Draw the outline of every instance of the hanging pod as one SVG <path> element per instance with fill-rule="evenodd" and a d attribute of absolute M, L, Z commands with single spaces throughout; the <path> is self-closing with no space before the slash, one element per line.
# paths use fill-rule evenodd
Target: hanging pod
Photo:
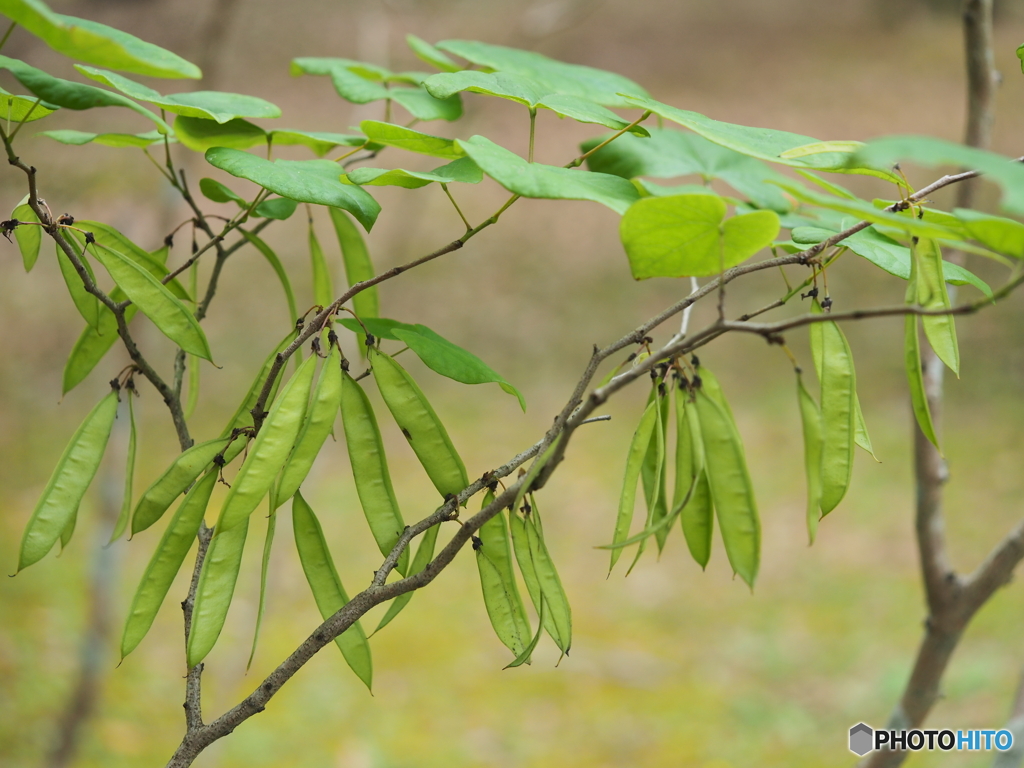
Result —
<path fill-rule="evenodd" d="M 293 449 L 281 473 L 276 495 L 276 506 L 280 505 L 293 496 L 310 471 L 315 459 L 331 431 L 340 408 L 342 387 L 341 355 L 337 345 L 332 345 L 329 353 L 324 361 L 319 378 L 312 394 L 312 400 Z"/>
<path fill-rule="evenodd" d="M 951 310 L 951 303 L 943 273 L 943 260 L 940 246 L 936 241 L 925 238 L 912 242 L 911 250 L 915 252 L 913 257 L 918 270 L 916 282 L 917 303 L 928 309 Z M 950 314 L 922 315 L 920 321 L 929 343 L 939 358 L 959 377 L 960 359 L 954 317 Z"/>
<path fill-rule="evenodd" d="M 730 412 L 702 389 L 697 389 L 695 403 L 699 419 L 707 474 L 712 498 L 728 558 L 733 570 L 752 588 L 759 566 L 760 542 L 760 525 L 752 486 L 746 464 L 742 443 Z"/>
<path fill-rule="evenodd" d="M 383 443 L 370 401 L 360 385 L 346 372 L 342 371 L 340 405 L 347 447 L 357 492 L 368 525 L 382 555 L 390 554 L 405 526 L 391 482 Z M 403 576 L 407 570 L 409 558 L 408 548 L 402 553 L 396 568 Z"/>
<path fill-rule="evenodd" d="M 130 518 L 132 507 L 133 483 L 136 458 L 137 441 L 133 402 L 134 394 L 134 388 L 126 388 L 129 417 L 129 440 L 127 452 L 124 489 L 121 508 L 111 536 L 108 545 L 121 536 L 126 528 Z"/>
<path fill-rule="evenodd" d="M 469 485 L 466 469 L 441 422 L 420 389 L 406 371 L 393 358 L 373 348 L 369 354 L 374 376 L 383 399 L 437 490 L 443 496 L 457 494 Z"/>
<path fill-rule="evenodd" d="M 634 433 L 627 456 L 625 474 L 613 536 L 609 570 L 609 574 L 623 552 L 620 546 L 628 537 L 634 513 L 637 485 L 642 469 L 643 462 L 658 422 L 659 409 L 652 399 L 647 406 Z"/>
<path fill-rule="evenodd" d="M 317 360 L 317 355 L 310 355 L 291 378 L 272 407 L 234 479 L 218 518 L 216 536 L 226 534 L 248 517 L 266 495 L 293 448 L 305 416 Z"/>
<path fill-rule="evenodd" d="M 346 605 L 349 600 L 328 549 L 318 519 L 298 491 L 293 497 L 292 512 L 294 537 L 301 564 L 322 618 L 326 620 Z M 372 685 L 372 660 L 367 638 L 357 620 L 334 640 L 350 667 L 369 689 Z"/>
<path fill-rule="evenodd" d="M 808 495 L 806 518 L 809 538 L 809 542 L 813 544 L 821 514 L 822 478 L 821 479 L 823 446 L 822 439 L 822 416 L 817 404 L 804 385 L 799 370 L 796 375 L 798 402 L 801 419 L 804 444 L 805 470 L 807 479 Z"/>
<path fill-rule="evenodd" d="M 712 537 L 714 525 L 714 512 L 705 464 L 700 422 L 695 405 L 687 391 L 681 387 L 674 387 L 677 432 L 676 461 L 676 482 L 673 499 L 673 510 L 679 509 L 682 530 L 692 557 L 702 568 L 706 568 L 710 558 Z"/>
<path fill-rule="evenodd" d="M 668 516 L 666 485 L 666 437 L 670 403 L 665 391 L 664 379 L 658 378 L 650 396 L 651 401 L 657 402 L 657 422 L 642 465 L 641 474 L 645 500 L 648 511 L 645 528 L 655 526 Z M 659 552 L 663 549 L 669 530 L 668 526 L 657 527 L 656 535 Z M 640 542 L 630 570 L 635 566 L 646 547 L 646 538 Z"/>
<path fill-rule="evenodd" d="M 276 511 L 278 506 L 276 490 L 273 486 L 268 496 L 269 500 L 269 513 L 267 517 L 267 526 L 261 563 L 260 590 L 256 620 L 250 654 L 246 668 L 247 672 L 251 666 L 256 650 L 266 606 L 267 584 L 271 553 L 276 531 L 277 515 Z"/>
<path fill-rule="evenodd" d="M 530 625 L 514 574 L 509 536 L 504 509 L 485 523 L 479 530 L 474 546 L 485 607 L 492 626 L 498 638 L 518 658 L 526 649 L 530 642 L 531 631 Z M 494 492 L 489 490 L 483 499 L 482 508 L 486 507 L 494 501 Z"/>
<path fill-rule="evenodd" d="M 919 332 L 919 318 L 912 314 L 907 314 L 904 319 L 905 328 L 904 337 L 904 359 L 910 392 L 913 412 L 919 427 L 926 438 L 941 451 L 931 414 L 923 379 L 922 360 Z M 916 304 L 922 292 L 917 285 L 921 279 L 921 259 L 915 247 L 911 251 L 911 272 L 904 300 L 909 305 Z"/>
<path fill-rule="evenodd" d="M 571 646 L 571 610 L 556 570 L 545 545 L 537 520 L 538 511 L 534 501 L 526 515 L 521 515 L 515 510 L 510 510 L 509 517 L 513 550 L 533 605 L 538 613 L 540 623 L 563 653 L 568 653 Z"/>
<path fill-rule="evenodd" d="M 59 460 L 25 529 L 20 547 L 18 572 L 43 558 L 59 539 L 65 546 L 71 534 L 80 504 L 98 469 L 104 453 L 116 415 L 118 403 L 118 391 L 113 389 L 91 410 L 72 437 Z"/>
<path fill-rule="evenodd" d="M 218 469 L 210 470 L 188 493 L 173 516 L 162 536 L 147 566 L 131 603 L 121 642 L 121 655 L 122 659 L 134 650 L 148 632 L 164 599 L 194 542 L 218 476 Z"/>

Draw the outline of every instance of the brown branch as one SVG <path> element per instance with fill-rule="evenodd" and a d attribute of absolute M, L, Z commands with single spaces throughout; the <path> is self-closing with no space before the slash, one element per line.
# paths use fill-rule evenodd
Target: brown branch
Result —
<path fill-rule="evenodd" d="M 942 677 L 968 623 L 997 588 L 1006 582 L 1024 553 L 1021 541 L 1024 529 L 1020 526 L 1003 540 L 974 574 L 964 580 L 955 573 L 947 556 L 942 509 L 943 487 L 948 478 L 946 463 L 936 447 L 925 436 L 914 421 L 914 460 L 916 489 L 915 531 L 928 612 L 924 634 L 909 680 L 900 701 L 889 719 L 890 727 L 913 728 L 922 724 L 940 695 Z M 986 150 L 990 146 L 996 81 L 992 34 L 992 0 L 963 0 L 963 16 L 968 92 L 967 124 L 964 144 Z M 926 398 L 936 430 L 941 426 L 944 365 L 929 345 L 923 346 L 922 371 Z M 872 754 L 865 762 L 866 768 L 894 768 L 903 762 L 906 752 L 885 750 Z M 957 207 L 970 208 L 978 181 L 971 177 L 957 188 Z M 966 255 L 956 251 L 947 257 L 954 263 L 963 264 Z"/>

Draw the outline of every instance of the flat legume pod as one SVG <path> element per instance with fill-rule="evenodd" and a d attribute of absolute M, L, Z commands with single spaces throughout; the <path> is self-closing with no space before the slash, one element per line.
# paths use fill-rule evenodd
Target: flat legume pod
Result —
<path fill-rule="evenodd" d="M 492 626 L 499 639 L 517 657 L 522 654 L 529 642 L 531 633 L 530 626 L 514 575 L 509 537 L 504 511 L 501 511 L 485 523 L 478 531 L 480 541 L 474 545 L 485 607 Z M 486 507 L 495 500 L 494 493 L 490 491 L 484 497 L 482 508 Z"/>
<path fill-rule="evenodd" d="M 376 382 L 386 404 L 434 485 L 441 495 L 457 494 L 469 484 L 467 472 L 444 427 L 422 392 L 407 372 L 389 356 L 373 349 L 369 355 Z"/>
<path fill-rule="evenodd" d="M 326 544 L 321 527 L 315 515 L 300 493 L 296 493 L 293 499 L 292 511 L 295 542 L 302 566 L 321 615 L 326 621 L 349 601 Z M 350 667 L 369 689 L 372 684 L 372 662 L 369 645 L 358 620 L 334 640 Z"/>
<path fill-rule="evenodd" d="M 804 441 L 805 469 L 808 488 L 807 525 L 810 544 L 814 542 L 820 516 L 820 506 L 822 490 L 821 473 L 822 442 L 821 415 L 819 408 L 803 384 L 802 377 L 797 372 L 798 400 Z"/>
<path fill-rule="evenodd" d="M 829 321 L 816 324 L 821 326 L 821 433 L 822 437 L 821 474 L 822 491 L 820 505 L 823 516 L 832 511 L 844 497 L 851 481 L 854 457 L 857 400 L 856 393 L 856 377 L 851 350 L 844 334 L 836 323 Z"/>
<path fill-rule="evenodd" d="M 383 444 L 371 404 L 361 386 L 346 372 L 341 372 L 341 409 L 347 447 L 357 492 L 365 517 L 380 551 L 385 557 L 393 549 L 405 526 L 392 485 Z M 408 548 L 403 552 L 396 567 L 401 574 L 406 574 L 409 559 Z"/>
<path fill-rule="evenodd" d="M 108 441 L 118 407 L 118 393 L 112 390 L 89 413 L 74 434 L 59 460 L 40 498 L 24 531 L 20 549 L 18 571 L 41 560 L 59 539 L 75 517 L 80 504 L 97 471 Z"/>
<path fill-rule="evenodd" d="M 676 463 L 676 483 L 673 502 L 674 509 L 683 504 L 680 514 L 681 526 L 691 555 L 702 568 L 706 567 L 710 558 L 714 519 L 714 513 L 710 489 L 705 468 L 703 446 L 699 418 L 694 404 L 685 390 L 676 387 L 677 444 Z M 684 498 L 688 492 L 691 498 Z"/>
<path fill-rule="evenodd" d="M 165 597 L 186 556 L 194 541 L 218 476 L 217 469 L 208 472 L 188 493 L 173 516 L 159 542 L 138 586 L 129 611 L 121 642 L 121 655 L 122 659 L 134 650 L 148 632 Z"/>
<path fill-rule="evenodd" d="M 633 436 L 628 453 L 624 480 L 612 542 L 613 546 L 627 540 L 634 513 L 636 492 L 643 461 L 658 421 L 658 410 L 656 404 L 651 400 L 644 412 Z M 613 569 L 622 552 L 620 548 L 614 548 L 611 553 L 609 572 Z"/>
<path fill-rule="evenodd" d="M 302 364 L 286 385 L 272 407 L 235 478 L 224 502 L 217 524 L 220 533 L 227 533 L 250 515 L 269 491 L 295 443 L 306 412 L 318 357 L 311 355 Z"/>
<path fill-rule="evenodd" d="M 760 526 L 752 486 L 747 469 L 742 444 L 732 418 L 720 404 L 698 389 L 695 403 L 700 422 L 706 467 L 711 493 L 728 559 L 734 570 L 749 586 L 753 586 L 759 566 Z"/>

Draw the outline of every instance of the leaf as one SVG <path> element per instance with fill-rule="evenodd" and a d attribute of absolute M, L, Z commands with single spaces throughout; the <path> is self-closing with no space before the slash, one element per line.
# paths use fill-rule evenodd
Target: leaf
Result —
<path fill-rule="evenodd" d="M 621 221 L 620 234 L 629 259 L 633 277 L 638 280 L 651 277 L 710 276 L 741 263 L 772 243 L 779 231 L 779 218 L 773 211 L 760 211 L 724 220 L 726 205 L 722 198 L 706 195 L 681 195 L 672 197 L 643 199 L 631 206 Z"/>
<path fill-rule="evenodd" d="M 210 91 L 194 91 L 164 96 L 155 90 L 115 73 L 87 66 L 75 65 L 76 69 L 87 77 L 111 87 L 132 98 L 153 104 L 165 111 L 185 117 L 198 118 L 224 123 L 243 117 L 258 118 L 276 118 L 281 116 L 281 111 L 276 105 L 259 98 L 240 94 Z"/>
<path fill-rule="evenodd" d="M 505 73 L 511 73 L 534 79 L 544 83 L 557 93 L 579 96 L 605 106 L 629 108 L 633 106 L 622 94 L 646 96 L 647 92 L 636 83 L 620 75 L 585 66 L 561 62 L 538 53 L 473 41 L 447 40 L 436 43 L 437 48 L 464 58 L 475 64 Z"/>
<path fill-rule="evenodd" d="M 27 226 L 18 226 L 14 232 L 22 257 L 25 271 L 30 272 L 37 261 L 42 237 L 42 228 L 32 223 Z M 26 203 L 21 203 L 13 211 L 10 218 L 23 222 L 31 222 L 38 223 L 39 220 L 32 208 Z"/>
<path fill-rule="evenodd" d="M 621 215 L 639 198 L 636 188 L 626 180 L 605 174 L 586 172 L 528 162 L 519 156 L 481 136 L 475 136 L 467 141 L 458 140 L 457 145 L 464 150 L 485 173 L 511 192 L 528 198 L 588 200 L 604 204 Z"/>
<path fill-rule="evenodd" d="M 464 157 L 428 172 L 420 172 L 401 169 L 381 169 L 364 167 L 348 172 L 347 177 L 353 184 L 363 185 L 384 186 L 389 185 L 413 189 L 422 187 L 434 182 L 444 183 L 457 182 L 477 184 L 482 180 L 483 174 L 479 167 L 469 158 Z"/>
<path fill-rule="evenodd" d="M 56 105 L 46 106 L 39 99 L 26 96 L 16 95 L 10 93 L 4 89 L 0 87 L 0 98 L 0 108 L 0 120 L 12 123 L 34 122 L 51 114 L 57 109 Z"/>
<path fill-rule="evenodd" d="M 504 391 L 517 397 L 523 412 L 526 410 L 525 400 L 519 391 L 472 353 L 448 341 L 425 326 L 417 325 L 415 332 L 396 328 L 393 333 L 400 340 L 407 344 L 428 367 L 441 375 L 466 384 L 497 383 Z"/>
<path fill-rule="evenodd" d="M 799 201 L 855 217 L 857 221 L 864 220 L 889 227 L 904 232 L 909 236 L 929 237 L 946 240 L 963 240 L 963 233 L 926 219 L 919 219 L 913 216 L 906 216 L 881 210 L 866 201 L 831 196 L 814 191 L 794 182 L 778 181 L 777 185 L 791 194 Z"/>
<path fill-rule="evenodd" d="M 642 176 L 665 178 L 699 175 L 705 183 L 717 178 L 724 181 L 759 207 L 784 212 L 792 207 L 777 187 L 765 182 L 782 178 L 781 174 L 761 161 L 719 145 L 699 135 L 675 130 L 650 128 L 650 139 L 624 135 L 587 157 L 587 163 L 589 170 L 631 178 Z M 581 143 L 581 150 L 585 153 L 596 147 L 610 136 L 603 136 Z M 714 194 L 713 190 L 707 189 L 706 194 Z"/>
<path fill-rule="evenodd" d="M 297 202 L 288 198 L 278 197 L 261 201 L 255 208 L 253 213 L 257 217 L 279 220 L 285 220 L 291 217 L 296 211 L 298 204 Z"/>
<path fill-rule="evenodd" d="M 265 144 L 267 140 L 267 134 L 263 129 L 245 120 L 237 119 L 221 124 L 211 120 L 180 116 L 174 122 L 175 135 L 183 145 L 196 152 L 205 152 L 214 147 L 225 147 L 237 149 L 244 149 Z"/>
<path fill-rule="evenodd" d="M 81 502 L 98 469 L 104 453 L 116 414 L 118 403 L 118 391 L 111 391 L 89 413 L 75 432 L 60 458 L 40 498 L 24 531 L 21 543 L 18 568 L 18 572 L 42 559 L 59 539 L 74 518 Z"/>
<path fill-rule="evenodd" d="M 339 58 L 313 58 L 305 57 L 293 59 L 290 69 L 293 77 L 303 74 L 318 76 L 330 76 L 336 91 L 345 100 L 358 104 L 363 104 L 388 98 L 388 89 L 382 84 L 352 71 L 353 67 L 368 75 L 365 63 Z M 388 72 L 379 67 L 376 73 L 378 81 Z"/>
<path fill-rule="evenodd" d="M 406 34 L 406 41 L 409 47 L 418 58 L 440 70 L 448 72 L 454 72 L 462 68 L 437 48 L 424 40 L 412 34 Z"/>
<path fill-rule="evenodd" d="M 990 249 L 1018 258 L 1024 258 L 1024 224 L 1014 220 L 990 215 L 971 210 L 958 208 L 954 210 L 954 214 L 964 225 L 969 235 Z"/>
<path fill-rule="evenodd" d="M 41 132 L 35 135 L 49 138 L 63 144 L 78 146 L 93 143 L 115 148 L 130 147 L 142 148 L 164 141 L 164 136 L 156 130 L 138 134 L 118 133 L 107 133 L 97 134 L 68 129 Z"/>
<path fill-rule="evenodd" d="M 292 512 L 295 541 L 302 567 L 321 615 L 325 621 L 344 607 L 349 601 L 327 546 L 319 521 L 300 493 L 296 493 L 293 501 Z M 360 624 L 356 621 L 334 640 L 349 666 L 369 689 L 372 683 L 372 663 L 369 645 Z"/>
<path fill-rule="evenodd" d="M 213 359 L 204 333 L 192 313 L 158 280 L 144 268 L 121 253 L 97 242 L 95 255 L 126 295 L 156 326 L 165 335 L 185 351 L 207 360 Z"/>
<path fill-rule="evenodd" d="M 268 132 L 272 145 L 302 145 L 311 149 L 318 157 L 322 157 L 337 146 L 361 147 L 366 143 L 366 137 L 358 135 L 341 134 L 326 132 L 314 132 L 276 129 Z"/>
<path fill-rule="evenodd" d="M 354 332 L 362 333 L 362 326 L 366 326 L 367 330 L 377 338 L 395 341 L 401 340 L 394 334 L 398 330 L 406 330 L 416 333 L 421 326 L 417 324 L 409 324 L 386 318 L 373 317 L 369 318 L 361 318 L 362 324 L 354 319 L 346 317 L 340 317 L 336 322 Z"/>
<path fill-rule="evenodd" d="M 289 314 L 289 319 L 293 321 L 298 318 L 297 308 L 290 281 L 284 268 L 274 251 L 261 239 L 255 235 L 245 230 L 239 229 L 240 233 L 264 256 L 276 274 L 285 293 Z"/>
<path fill-rule="evenodd" d="M 136 428 L 133 403 L 134 389 L 127 389 L 127 394 L 129 418 L 129 440 L 127 452 L 124 488 L 122 504 L 120 512 L 109 541 L 108 546 L 121 536 L 125 530 L 129 521 L 132 508 L 133 484 L 136 455 Z"/>
<path fill-rule="evenodd" d="M 917 278 L 917 302 L 924 308 L 950 310 L 951 303 L 942 274 L 942 258 L 940 246 L 933 240 L 921 239 L 913 247 L 916 251 L 916 259 L 919 270 Z M 925 315 L 920 318 L 926 337 L 938 357 L 959 377 L 960 359 L 954 317 L 947 315 Z"/>
<path fill-rule="evenodd" d="M 204 177 L 200 179 L 199 186 L 201 193 L 211 201 L 220 203 L 235 202 L 239 207 L 244 209 L 249 207 L 249 202 L 244 199 L 232 190 L 223 184 L 211 178 Z"/>
<path fill-rule="evenodd" d="M 459 119 L 463 113 L 460 96 L 454 95 L 446 99 L 438 99 L 429 94 L 423 87 L 416 88 L 396 88 L 388 91 L 390 98 L 399 104 L 414 117 L 422 121 L 430 121 L 440 119 L 451 121 Z"/>
<path fill-rule="evenodd" d="M 751 157 L 793 167 L 841 173 L 865 174 L 896 182 L 902 181 L 890 172 L 891 164 L 882 163 L 877 165 L 862 163 L 850 164 L 851 156 L 848 151 L 838 151 L 793 158 L 787 158 L 783 156 L 787 151 L 817 143 L 816 139 L 783 131 L 752 127 L 716 121 L 701 114 L 676 108 L 648 98 L 629 97 L 630 106 L 642 108 L 687 128 L 715 143 Z"/>
<path fill-rule="evenodd" d="M 205 153 L 208 162 L 234 176 L 248 179 L 279 195 L 301 202 L 337 207 L 350 211 L 368 232 L 380 211 L 380 207 L 370 195 L 357 186 L 343 184 L 340 180 L 341 172 L 336 163 L 327 160 L 281 161 L 272 162 L 232 148 L 214 147 Z"/>
<path fill-rule="evenodd" d="M 929 167 L 944 165 L 954 165 L 978 171 L 1003 188 L 1003 208 L 1017 214 L 1024 214 L 1024 166 L 1008 157 L 962 144 L 924 136 L 893 136 L 871 140 L 851 158 L 851 162 L 865 162 L 880 166 L 890 167 L 896 163 L 911 162 Z"/>
<path fill-rule="evenodd" d="M 70 58 L 151 77 L 199 79 L 202 75 L 199 68 L 171 52 L 121 31 L 94 21 L 68 16 L 53 12 L 40 0 L 0 0 L 0 12 L 42 40 L 52 49 Z"/>
<path fill-rule="evenodd" d="M 931 415 L 923 380 L 920 341 L 918 331 L 918 318 L 913 315 L 907 315 L 904 322 L 905 326 L 904 339 L 905 343 L 904 358 L 910 391 L 913 411 L 918 424 L 925 437 L 940 450 L 937 437 Z"/>
<path fill-rule="evenodd" d="M 371 120 L 365 120 L 360 123 L 360 128 L 366 135 L 367 141 L 384 146 L 390 146 L 409 151 L 452 160 L 464 157 L 465 153 L 453 140 L 435 136 L 398 125 Z"/>
<path fill-rule="evenodd" d="M 218 472 L 215 468 L 193 486 L 179 506 L 163 534 L 143 575 L 132 601 L 121 642 L 121 655 L 122 659 L 135 649 L 148 632 L 169 589 L 195 539 L 211 495 L 218 478 Z"/>
<path fill-rule="evenodd" d="M 371 258 L 363 237 L 344 211 L 334 208 L 327 208 L 340 246 L 347 284 L 350 287 L 356 284 L 373 278 L 375 274 Z M 364 321 L 379 315 L 379 297 L 377 287 L 373 285 L 357 294 L 353 299 L 353 310 Z M 364 337 L 360 334 L 360 350 L 365 348 L 361 341 Z"/>
<path fill-rule="evenodd" d="M 215 530 L 204 560 L 195 598 L 191 629 L 187 641 L 186 652 L 188 669 L 192 668 L 202 661 L 214 646 L 223 627 L 236 584 L 247 535 L 249 520 L 245 520 L 230 531 Z"/>
<path fill-rule="evenodd" d="M 21 61 L 0 55 L 0 68 L 9 70 L 22 85 L 49 105 L 74 110 L 83 110 L 96 107 L 113 106 L 125 107 L 142 115 L 153 122 L 161 134 L 171 134 L 171 128 L 154 113 L 124 96 L 92 86 L 73 82 L 54 77 Z"/>

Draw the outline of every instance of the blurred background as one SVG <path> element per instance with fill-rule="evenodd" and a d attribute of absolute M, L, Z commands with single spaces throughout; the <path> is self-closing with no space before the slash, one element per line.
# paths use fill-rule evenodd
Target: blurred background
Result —
<path fill-rule="evenodd" d="M 718 541 L 706 573 L 693 563 L 677 528 L 658 563 L 652 550 L 628 577 L 605 578 L 611 533 L 628 443 L 647 393 L 638 385 L 607 405 L 613 420 L 580 430 L 562 467 L 540 497 L 551 547 L 574 609 L 575 636 L 570 659 L 544 640 L 529 667 L 501 671 L 511 657 L 489 629 L 472 555 L 464 554 L 372 642 L 376 680 L 372 697 L 329 647 L 302 670 L 268 708 L 205 753 L 195 765 L 367 768 L 633 766 L 853 765 L 845 733 L 858 720 L 881 726 L 904 685 L 925 617 L 912 534 L 911 422 L 902 364 L 902 320 L 849 325 L 864 412 L 881 464 L 859 451 L 852 490 L 807 547 L 802 444 L 793 377 L 784 355 L 755 338 L 723 338 L 700 355 L 722 380 L 745 441 L 764 528 L 761 576 L 753 593 L 732 575 Z M 426 69 L 403 44 L 407 32 L 427 39 L 465 38 L 520 47 L 625 74 L 663 101 L 725 120 L 836 140 L 915 132 L 960 141 L 965 107 L 961 29 L 955 0 L 643 2 L 575 0 L 373 0 L 53 1 L 55 10 L 108 23 L 175 51 L 204 67 L 203 85 L 152 83 L 164 92 L 200 87 L 259 95 L 282 106 L 278 127 L 341 132 L 381 113 L 381 104 L 352 107 L 336 97 L 327 78 L 289 78 L 288 61 L 298 55 L 365 59 L 395 69 Z M 606 345 L 689 291 L 686 281 L 631 279 L 613 213 L 595 204 L 522 200 L 464 249 L 381 286 L 382 315 L 427 325 L 482 357 L 526 395 L 527 413 L 494 385 L 460 386 L 403 357 L 445 422 L 473 478 L 537 441 L 567 397 L 595 343 Z M 163 525 L 101 551 L 120 505 L 128 429 L 121 418 L 68 550 L 0 583 L 0 764 L 7 766 L 162 766 L 183 734 L 183 639 L 178 602 L 186 593 L 187 563 L 143 645 L 119 666 L 117 648 L 128 604 Z M 0 242 L 0 488 L 0 568 L 13 573 L 21 531 L 67 439 L 127 359 L 113 352 L 83 384 L 61 399 L 59 372 L 82 326 L 46 244 L 36 269 L 26 276 L 15 246 Z M 1024 296 L 958 322 L 964 378 L 949 381 L 944 447 L 951 467 L 946 520 L 954 565 L 968 572 L 1021 516 L 1024 361 Z M 71 148 L 25 135 L 18 152 L 39 170 L 41 192 L 55 211 L 108 222 L 150 249 L 189 214 L 138 149 Z M 241 699 L 320 622 L 283 519 L 278 529 L 262 637 L 250 672 L 245 669 L 256 614 L 263 521 L 256 520 L 226 629 L 206 665 L 203 706 L 209 720 Z M 269 350 L 290 325 L 286 306 L 270 267 L 249 249 L 230 260 L 205 326 L 219 367 L 203 366 L 201 403 L 189 426 L 199 441 L 217 435 Z M 970 626 L 948 674 L 929 727 L 994 728 L 1005 722 L 1023 662 L 1024 592 L 1013 584 L 996 595 Z M 305 486 L 350 594 L 366 585 L 380 560 L 360 514 L 343 445 L 328 443 Z M 417 257 L 459 236 L 461 224 L 439 187 L 374 189 L 384 210 L 368 240 L 378 271 Z M 1024 13 L 1016 3 L 996 2 L 996 62 L 1006 79 L 998 96 L 995 149 L 1020 156 L 1024 82 L 1014 50 L 1024 39 Z M 525 155 L 527 111 L 496 99 L 467 95 L 464 121 L 424 128 L 453 138 L 483 134 Z M 141 383 L 137 495 L 177 453 L 169 418 L 154 390 Z M 904 285 L 850 255 L 829 273 L 837 308 L 900 302 Z M 408 521 L 430 513 L 438 499 L 401 434 L 385 420 L 383 429 L 396 490 Z M 288 267 L 303 308 L 313 300 L 302 210 L 265 233 Z M 536 159 L 561 165 L 597 130 L 541 113 Z M 125 109 L 58 114 L 25 129 L 140 131 L 148 127 Z M 730 287 L 729 305 L 736 315 L 780 296 L 781 279 L 768 271 Z M 71 78 L 70 65 L 19 29 L 3 52 Z M 454 191 L 472 223 L 490 215 L 508 195 L 490 181 Z M 137 340 L 168 375 L 173 351 L 153 328 L 137 323 Z M 13 170 L 0 174 L 0 210 L 11 210 L 24 195 L 24 177 Z M 991 757 L 963 754 L 912 757 L 912 765 L 983 766 Z M 316 222 L 338 286 L 344 278 L 329 222 Z M 840 180 L 864 195 L 893 195 L 884 185 L 849 177 Z M 182 161 L 193 184 L 214 170 L 193 156 Z M 807 365 L 806 333 L 786 338 Z M 188 237 L 183 229 L 170 261 L 188 258 Z M 70 722 L 81 725 L 73 750 L 61 742 Z M 428 168 L 416 158 L 383 156 L 381 162 Z M 97 673 L 79 701 L 82 664 Z M 984 187 L 979 208 L 995 210 L 995 190 Z M 711 319 L 713 307 L 696 308 L 693 328 Z M 939 174 L 908 169 L 919 187 Z M 988 264 L 969 263 L 984 278 L 999 280 Z M 227 208 L 203 201 L 206 211 L 231 215 Z M 282 148 L 282 156 L 309 157 L 298 148 Z"/>

